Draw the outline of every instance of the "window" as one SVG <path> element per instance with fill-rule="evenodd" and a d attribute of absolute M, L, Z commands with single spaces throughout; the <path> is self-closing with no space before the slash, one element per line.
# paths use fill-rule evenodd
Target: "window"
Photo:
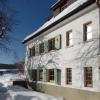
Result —
<path fill-rule="evenodd" d="M 54 50 L 55 50 L 55 38 L 51 38 L 53 39 L 48 40 L 48 49 L 49 51 Z"/>
<path fill-rule="evenodd" d="M 39 51 L 41 53 L 39 54 L 44 53 L 44 43 L 41 43 L 39 46 Z"/>
<path fill-rule="evenodd" d="M 48 75 L 49 73 L 49 77 L 48 81 L 50 82 L 54 82 L 54 69 L 50 69 L 47 71 L 49 71 Z"/>
<path fill-rule="evenodd" d="M 66 45 L 68 46 L 72 46 L 73 44 L 72 35 L 72 31 L 70 31 L 66 33 Z"/>
<path fill-rule="evenodd" d="M 66 84 L 72 84 L 72 68 L 67 68 L 66 71 Z"/>
<path fill-rule="evenodd" d="M 87 87 L 92 87 L 93 83 L 92 82 L 92 67 L 84 67 L 84 86 Z"/>
<path fill-rule="evenodd" d="M 32 49 L 32 56 L 35 56 L 35 46 L 33 46 Z"/>
<path fill-rule="evenodd" d="M 83 25 L 84 32 L 83 37 L 84 42 L 85 41 L 88 41 L 92 39 L 92 22 L 90 22 Z"/>
<path fill-rule="evenodd" d="M 43 79 L 43 70 L 41 70 L 43 69 L 39 70 L 39 81 L 42 81 Z"/>

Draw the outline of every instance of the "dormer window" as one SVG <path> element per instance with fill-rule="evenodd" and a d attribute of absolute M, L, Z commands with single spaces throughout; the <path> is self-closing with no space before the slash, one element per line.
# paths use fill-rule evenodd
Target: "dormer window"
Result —
<path fill-rule="evenodd" d="M 60 0 L 56 2 L 51 8 L 53 10 L 54 16 L 56 16 L 66 8 L 76 1 L 78 0 Z"/>

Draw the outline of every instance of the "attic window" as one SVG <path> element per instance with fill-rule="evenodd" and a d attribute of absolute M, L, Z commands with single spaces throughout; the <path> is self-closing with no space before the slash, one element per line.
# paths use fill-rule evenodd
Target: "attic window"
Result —
<path fill-rule="evenodd" d="M 62 11 L 68 6 L 66 2 L 61 8 L 61 12 Z"/>

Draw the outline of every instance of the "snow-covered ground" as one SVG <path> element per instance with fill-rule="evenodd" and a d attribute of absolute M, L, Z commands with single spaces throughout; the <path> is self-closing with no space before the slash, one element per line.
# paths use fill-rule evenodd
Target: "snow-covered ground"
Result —
<path fill-rule="evenodd" d="M 24 79 L 24 76 L 19 74 L 20 73 L 15 74 L 11 74 L 10 72 L 10 74 L 8 73 L 6 74 L 0 75 L 0 83 L 2 83 L 4 87 L 6 87 L 10 85 L 12 85 L 14 80 L 23 79 Z"/>
<path fill-rule="evenodd" d="M 19 86 L 10 86 L 6 89 L 5 87 L 1 87 L 0 90 L 3 90 L 1 91 L 0 92 L 0 100 L 63 100 L 63 98 L 59 97 L 58 98 L 56 97 L 45 94 L 39 92 L 31 91 Z"/>
<path fill-rule="evenodd" d="M 0 78 L 0 100 L 64 100 L 61 98 L 57 98 L 53 96 L 48 95 L 43 93 L 32 91 L 29 90 L 19 86 L 12 86 L 12 84 L 13 80 L 20 79 L 24 77 L 18 74 L 3 74 L 5 75 L 1 75 Z"/>

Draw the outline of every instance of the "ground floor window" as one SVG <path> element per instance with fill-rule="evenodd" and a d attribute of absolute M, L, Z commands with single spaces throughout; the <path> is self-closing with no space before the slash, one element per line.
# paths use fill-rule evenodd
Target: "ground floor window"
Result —
<path fill-rule="evenodd" d="M 84 67 L 84 86 L 87 87 L 92 87 L 93 84 L 92 79 L 92 67 Z"/>
<path fill-rule="evenodd" d="M 72 84 L 72 68 L 66 68 L 66 84 Z"/>
<path fill-rule="evenodd" d="M 39 81 L 42 81 L 43 79 L 43 70 L 41 68 L 39 71 Z"/>
<path fill-rule="evenodd" d="M 49 69 L 48 72 L 48 81 L 50 82 L 54 82 L 54 69 Z"/>

